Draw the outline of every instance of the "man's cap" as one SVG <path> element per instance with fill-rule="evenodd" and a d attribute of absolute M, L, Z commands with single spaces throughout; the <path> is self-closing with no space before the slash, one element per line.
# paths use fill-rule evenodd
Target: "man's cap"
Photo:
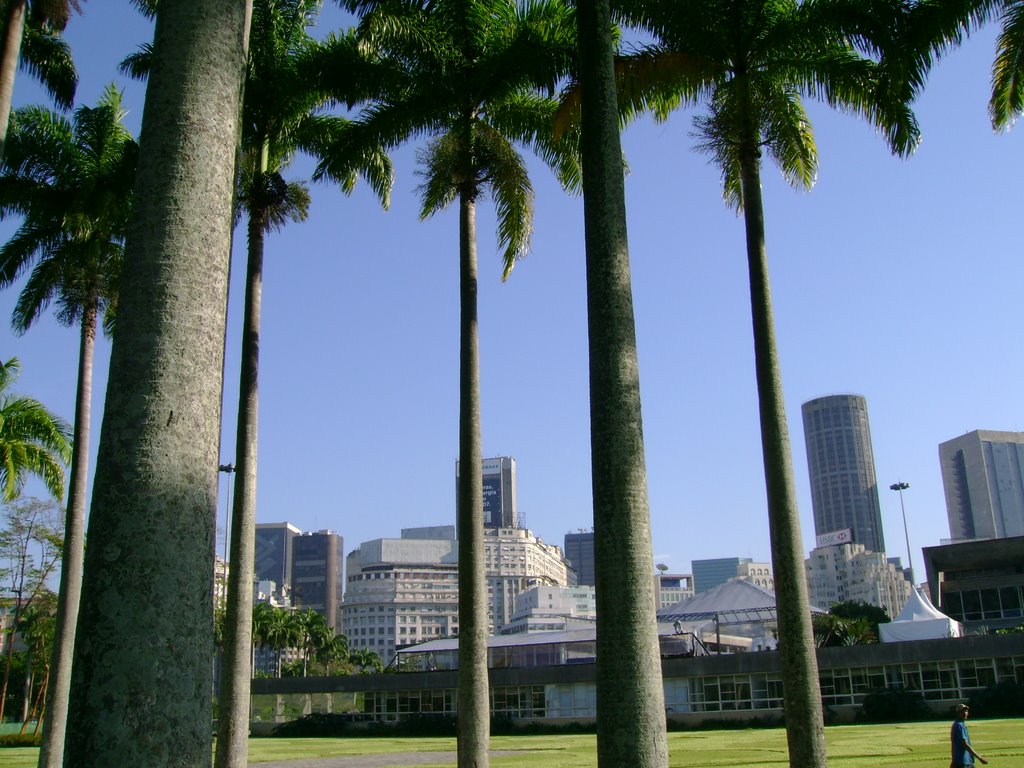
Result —
<path fill-rule="evenodd" d="M 957 712 L 968 711 L 969 709 L 968 705 L 964 704 L 965 703 L 961 703 L 956 706 L 956 710 Z"/>

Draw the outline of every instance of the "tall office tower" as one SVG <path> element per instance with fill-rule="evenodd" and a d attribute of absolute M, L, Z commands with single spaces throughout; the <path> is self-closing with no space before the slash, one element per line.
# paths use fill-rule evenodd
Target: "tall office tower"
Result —
<path fill-rule="evenodd" d="M 286 593 L 291 576 L 292 552 L 292 539 L 302 533 L 300 529 L 287 522 L 256 524 L 255 553 L 255 573 L 257 580 L 275 582 L 278 593 Z"/>
<path fill-rule="evenodd" d="M 520 522 L 516 500 L 516 460 L 511 457 L 484 458 L 482 471 L 483 489 L 483 512 L 485 528 L 519 528 Z M 459 462 L 456 460 L 456 507 L 458 504 L 458 492 Z"/>
<path fill-rule="evenodd" d="M 940 444 L 939 453 L 951 538 L 955 540 L 1024 536 L 1024 432 L 1012 432 L 977 430 Z"/>
<path fill-rule="evenodd" d="M 579 531 L 566 533 L 564 539 L 564 551 L 565 557 L 577 574 L 577 583 L 580 585 L 595 586 L 594 541 L 594 531 L 579 530 Z"/>
<path fill-rule="evenodd" d="M 324 616 L 329 627 L 336 631 L 340 630 L 338 609 L 342 600 L 344 589 L 343 572 L 344 564 L 343 537 L 329 530 L 304 533 L 292 539 L 291 593 L 293 606 L 299 609 L 312 608 Z"/>
<path fill-rule="evenodd" d="M 860 395 L 833 395 L 813 399 L 803 404 L 802 411 L 816 536 L 848 528 L 852 531 L 852 540 L 863 545 L 867 551 L 884 552 L 885 548 L 866 402 Z"/>
<path fill-rule="evenodd" d="M 750 558 L 729 557 L 723 558 L 692 560 L 692 586 L 695 594 L 706 592 L 733 579 L 739 579 L 753 583 L 765 589 L 774 590 L 774 583 L 770 563 L 756 563 Z"/>

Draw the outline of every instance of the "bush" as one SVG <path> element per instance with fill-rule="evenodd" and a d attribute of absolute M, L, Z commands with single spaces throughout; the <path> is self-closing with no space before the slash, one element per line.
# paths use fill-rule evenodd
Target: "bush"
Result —
<path fill-rule="evenodd" d="M 41 734 L 34 735 L 29 733 L 21 734 L 14 733 L 8 734 L 0 735 L 0 748 L 13 747 L 39 747 L 41 742 Z"/>
<path fill-rule="evenodd" d="M 1010 681 L 1006 681 L 986 688 L 972 695 L 969 702 L 972 716 L 977 717 L 1015 717 L 1024 715 L 1024 684 Z"/>
<path fill-rule="evenodd" d="M 861 716 L 864 721 L 878 723 L 917 721 L 932 719 L 934 716 L 920 692 L 900 687 L 873 690 L 865 698 L 861 707 Z"/>

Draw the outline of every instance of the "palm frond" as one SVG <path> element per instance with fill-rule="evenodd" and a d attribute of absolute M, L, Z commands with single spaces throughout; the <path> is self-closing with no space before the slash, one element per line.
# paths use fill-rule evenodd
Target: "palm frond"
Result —
<path fill-rule="evenodd" d="M 78 81 L 78 77 L 71 54 L 70 48 L 66 41 L 48 25 L 35 23 L 30 18 L 26 23 L 22 44 L 20 59 L 20 67 L 29 73 L 41 83 L 60 108 L 69 109 L 73 104 Z"/>
<path fill-rule="evenodd" d="M 1002 19 L 1002 29 L 997 39 L 997 50 L 992 72 L 992 94 L 989 105 L 989 111 L 993 126 L 997 130 L 1008 129 L 1024 110 L 1024 3 L 1019 0 L 1008 0 Z"/>

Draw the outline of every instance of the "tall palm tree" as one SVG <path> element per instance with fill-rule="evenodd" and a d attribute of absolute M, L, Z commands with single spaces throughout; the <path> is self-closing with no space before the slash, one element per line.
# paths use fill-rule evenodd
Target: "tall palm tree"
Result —
<path fill-rule="evenodd" d="M 0 5 L 0 97 L 0 161 L 4 157 L 16 70 L 19 64 L 40 80 L 59 106 L 66 109 L 72 105 L 77 84 L 77 76 L 68 45 L 60 36 L 68 21 L 72 11 L 80 11 L 80 0 L 1 0 Z"/>
<path fill-rule="evenodd" d="M 344 178 L 366 146 L 393 147 L 422 135 L 431 138 L 419 155 L 423 171 L 421 219 L 459 202 L 460 307 L 460 399 L 458 512 L 460 657 L 458 691 L 458 766 L 487 766 L 489 725 L 486 643 L 488 628 L 482 521 L 483 508 L 477 296 L 476 204 L 489 190 L 498 208 L 498 241 L 504 249 L 504 277 L 508 277 L 518 257 L 527 250 L 532 223 L 533 191 L 517 144 L 531 146 L 569 187 L 579 182 L 576 157 L 555 143 L 551 128 L 556 102 L 539 91 L 551 89 L 571 65 L 574 49 L 573 20 L 563 3 L 549 0 L 521 4 L 511 0 L 412 0 L 406 3 L 383 0 L 340 0 L 345 9 L 363 14 L 358 27 L 364 53 L 380 64 L 379 79 L 368 78 L 377 88 L 353 129 L 332 146 L 317 172 L 321 177 Z"/>
<path fill-rule="evenodd" d="M 722 169 L 726 201 L 743 211 L 746 233 L 760 423 L 780 639 L 780 663 L 786 694 L 786 722 L 791 766 L 823 768 L 826 764 L 822 711 L 788 433 L 769 286 L 760 172 L 764 152 L 777 162 L 787 180 L 795 186 L 810 187 L 816 178 L 817 160 L 812 128 L 801 99 L 808 96 L 866 117 L 886 137 L 893 151 L 903 155 L 913 150 L 919 135 L 902 90 L 885 81 L 883 69 L 854 49 L 854 38 L 865 33 L 868 25 L 845 0 L 701 0 L 685 3 L 668 0 L 623 0 L 624 20 L 650 33 L 655 41 L 630 60 L 634 78 L 625 85 L 627 108 L 653 105 L 657 117 L 664 118 L 678 105 L 705 102 L 709 114 L 695 119 L 702 147 Z M 891 3 L 872 4 L 873 13 L 896 9 Z"/>
<path fill-rule="evenodd" d="M 77 109 L 73 123 L 41 107 L 30 107 L 15 111 L 0 180 L 0 219 L 19 214 L 24 219 L 14 236 L 0 250 L 0 287 L 6 288 L 30 271 L 13 312 L 12 324 L 16 332 L 24 333 L 56 299 L 58 322 L 79 325 L 79 353 L 74 428 L 74 452 L 71 461 L 57 618 L 57 631 L 40 766 L 61 765 L 75 630 L 81 588 L 90 433 L 94 346 L 100 316 L 110 328 L 123 256 L 123 241 L 130 207 L 137 152 L 136 144 L 121 122 L 124 116 L 120 93 L 110 85 L 96 106 Z"/>
<path fill-rule="evenodd" d="M 597 695 L 598 765 L 605 768 L 629 765 L 639 768 L 666 768 L 668 755 L 660 654 L 656 628 L 655 599 L 651 574 L 652 555 L 637 353 L 626 225 L 624 180 L 613 65 L 613 31 L 608 0 L 578 3 L 580 87 L 588 317 L 592 472 L 597 589 Z"/>
<path fill-rule="evenodd" d="M 11 389 L 20 372 L 20 362 L 16 357 L 4 362 L 0 361 L 0 499 L 10 502 L 19 495 L 27 476 L 32 475 L 40 479 L 55 499 L 62 499 L 64 491 L 64 467 L 71 459 L 71 428 L 65 421 L 48 410 L 38 400 L 14 394 Z"/>
<path fill-rule="evenodd" d="M 160 0 L 141 136 L 136 192 L 129 224 L 89 524 L 83 590 L 75 650 L 64 765 L 70 768 L 118 763 L 159 766 L 208 764 L 211 752 L 210 650 L 213 645 L 213 558 L 226 302 L 237 147 L 251 3 L 234 0 Z"/>

